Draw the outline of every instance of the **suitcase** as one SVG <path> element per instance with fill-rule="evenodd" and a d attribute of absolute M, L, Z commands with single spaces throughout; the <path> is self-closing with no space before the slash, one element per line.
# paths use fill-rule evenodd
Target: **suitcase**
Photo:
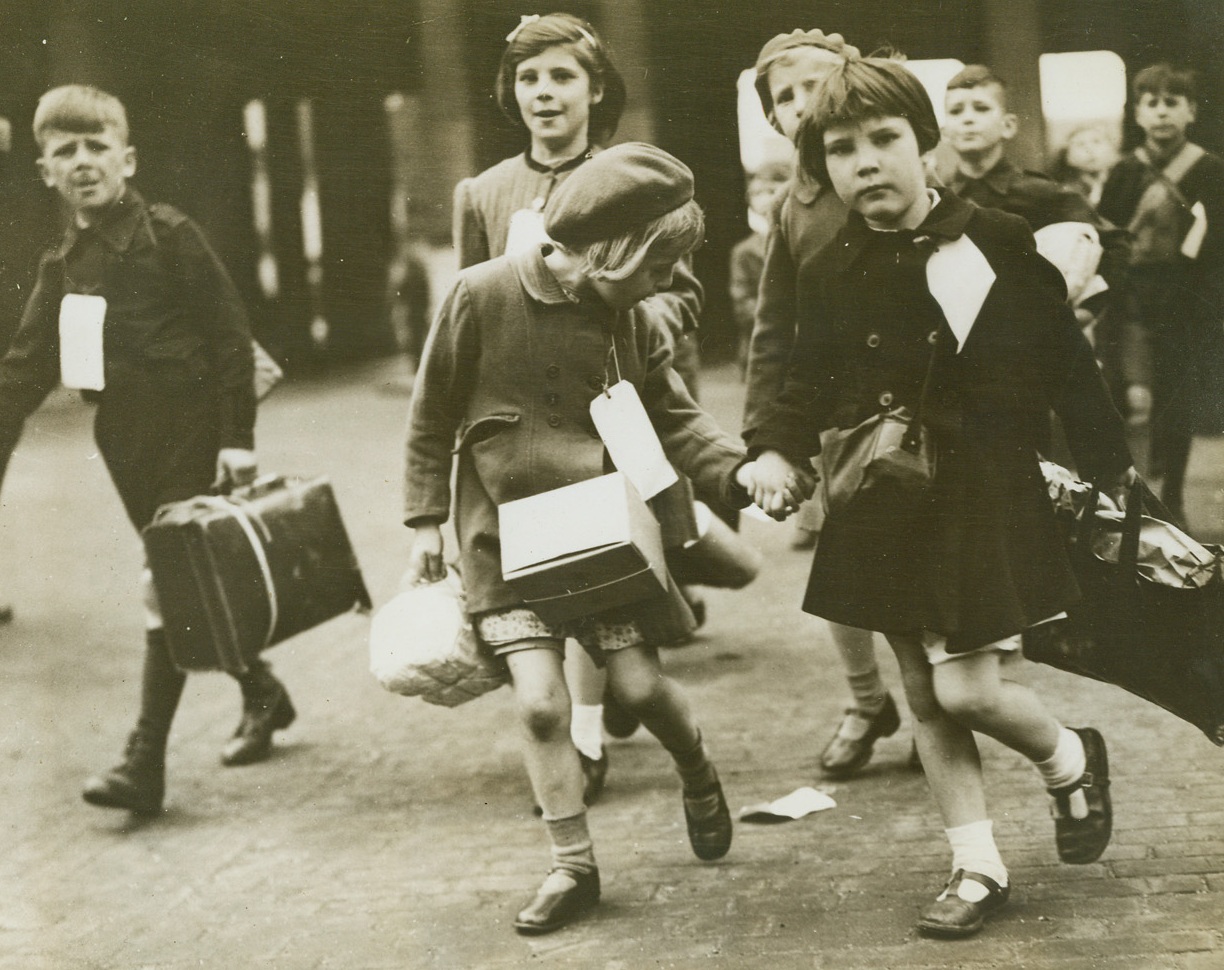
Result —
<path fill-rule="evenodd" d="M 162 614 L 167 641 L 174 663 L 183 670 L 221 670 L 242 674 L 264 649 L 354 608 L 370 609 L 371 601 L 327 478 L 299 479 L 271 476 L 225 496 L 203 496 L 163 506 L 142 535 Z"/>

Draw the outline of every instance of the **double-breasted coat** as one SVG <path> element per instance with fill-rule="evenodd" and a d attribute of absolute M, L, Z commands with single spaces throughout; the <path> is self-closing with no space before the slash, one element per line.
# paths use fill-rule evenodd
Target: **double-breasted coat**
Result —
<path fill-rule="evenodd" d="M 545 266 L 541 249 L 517 256 L 498 258 L 464 270 L 441 308 L 428 341 L 411 404 L 406 457 L 406 524 L 444 521 L 452 514 L 452 450 L 456 459 L 453 510 L 469 611 L 473 614 L 522 605 L 522 598 L 501 579 L 497 505 L 613 471 L 589 413 L 590 402 L 619 376 L 635 385 L 666 453 L 678 470 L 733 505 L 747 504 L 747 497 L 732 484 L 733 473 L 745 456 L 739 445 L 696 405 L 671 365 L 671 340 L 647 301 L 620 313 L 595 299 L 575 304 Z"/>
<path fill-rule="evenodd" d="M 751 451 L 777 450 L 799 464 L 820 453 L 820 432 L 830 428 L 852 428 L 881 410 L 917 407 L 931 354 L 936 360 L 921 416 L 939 448 L 934 486 L 919 499 L 868 498 L 826 518 L 804 603 L 805 610 L 845 624 L 897 634 L 925 629 L 946 635 L 950 652 L 965 651 L 1008 637 L 1076 602 L 1078 594 L 1039 468 L 1037 451 L 1053 409 L 1061 419 L 1081 476 L 1110 484 L 1131 465 L 1124 434 L 1088 344 L 1066 304 L 1065 285 L 1058 271 L 1036 253 L 1033 237 L 1022 219 L 994 210 L 980 209 L 947 193 L 915 233 L 877 233 L 855 212 L 823 252 L 798 303 L 804 309 L 784 390 L 754 436 Z M 926 282 L 926 262 L 932 247 L 964 235 L 977 247 L 996 276 L 961 347 Z"/>

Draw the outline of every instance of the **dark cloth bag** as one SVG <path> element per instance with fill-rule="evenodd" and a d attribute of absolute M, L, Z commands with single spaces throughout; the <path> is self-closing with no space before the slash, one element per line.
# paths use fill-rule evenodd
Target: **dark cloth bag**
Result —
<path fill-rule="evenodd" d="M 1224 579 L 1218 566 L 1224 561 L 1224 548 L 1208 545 L 1218 565 L 1213 580 L 1198 589 L 1164 585 L 1142 578 L 1138 566 L 1140 529 L 1145 505 L 1159 518 L 1165 517 L 1159 502 L 1141 481 L 1131 489 L 1116 564 L 1092 555 L 1092 535 L 1102 525 L 1094 514 L 1098 494 L 1095 489 L 1067 534 L 1073 568 L 1083 594 L 1082 602 L 1068 611 L 1068 619 L 1042 624 L 1024 632 L 1024 654 L 1031 660 L 1123 688 L 1200 728 L 1213 743 L 1224 747 Z"/>
<path fill-rule="evenodd" d="M 848 508 L 859 493 L 882 489 L 894 495 L 918 495 L 926 491 L 934 479 L 936 467 L 936 451 L 932 434 L 923 426 L 923 414 L 942 337 L 933 344 L 917 407 L 912 414 L 905 407 L 875 414 L 853 428 L 830 432 L 823 437 L 820 459 L 825 486 L 822 491 L 826 512 L 835 513 Z"/>
<path fill-rule="evenodd" d="M 930 433 L 924 429 L 919 414 L 912 415 L 905 408 L 874 415 L 853 428 L 827 435 L 820 455 L 825 485 L 823 493 L 827 513 L 842 511 L 862 492 L 885 487 L 892 491 L 919 493 L 926 490 L 934 479 L 936 462 L 935 447 Z"/>

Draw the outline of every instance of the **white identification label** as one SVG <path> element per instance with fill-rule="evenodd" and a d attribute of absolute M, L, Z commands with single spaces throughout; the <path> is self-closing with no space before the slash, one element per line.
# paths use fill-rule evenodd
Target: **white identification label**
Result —
<path fill-rule="evenodd" d="M 74 389 L 99 391 L 105 388 L 104 366 L 103 331 L 107 304 L 105 298 L 97 295 L 67 294 L 62 299 L 59 321 L 61 379 L 64 386 Z"/>
<path fill-rule="evenodd" d="M 601 393 L 591 402 L 590 411 L 595 426 L 616 468 L 626 476 L 644 500 L 648 500 L 679 480 L 678 475 L 668 461 L 635 387 L 623 379 L 610 387 L 606 393 Z"/>

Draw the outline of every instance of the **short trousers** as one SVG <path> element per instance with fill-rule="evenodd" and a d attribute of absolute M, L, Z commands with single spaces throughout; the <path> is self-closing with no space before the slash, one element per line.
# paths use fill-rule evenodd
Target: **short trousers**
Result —
<path fill-rule="evenodd" d="M 525 607 L 512 607 L 482 614 L 474 618 L 476 629 L 482 640 L 491 647 L 495 655 L 500 656 L 526 649 L 536 649 L 542 645 L 523 641 L 542 640 L 550 641 L 544 648 L 563 653 L 566 638 L 574 639 L 602 666 L 602 654 L 645 644 L 646 640 L 634 621 L 612 622 L 593 617 L 587 617 L 556 624 L 549 624 L 533 611 Z"/>

